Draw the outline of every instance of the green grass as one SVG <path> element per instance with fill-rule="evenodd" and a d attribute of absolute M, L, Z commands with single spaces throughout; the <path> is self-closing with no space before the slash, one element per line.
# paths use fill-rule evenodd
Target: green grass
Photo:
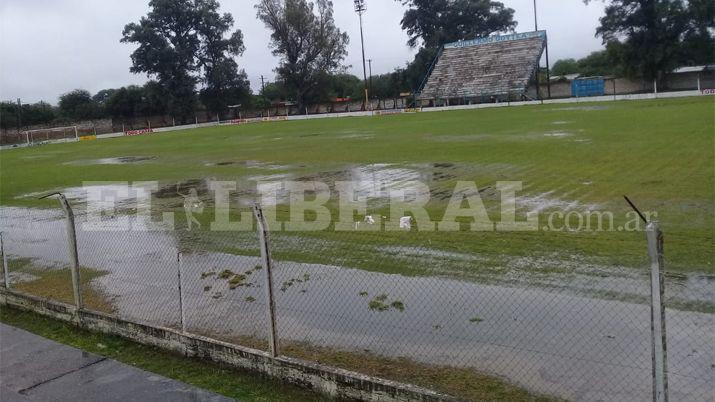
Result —
<path fill-rule="evenodd" d="M 0 153 L 0 204 L 5 205 L 56 207 L 56 202 L 21 198 L 25 194 L 82 185 L 82 181 L 126 181 L 157 180 L 167 184 L 192 179 L 212 178 L 234 180 L 259 174 L 272 175 L 276 170 L 249 167 L 241 164 L 214 166 L 209 163 L 255 161 L 287 166 L 286 170 L 296 177 L 324 178 L 355 166 L 385 163 L 407 166 L 450 163 L 457 165 L 456 175 L 439 183 L 446 188 L 458 180 L 476 181 L 480 188 L 493 187 L 498 180 L 521 180 L 527 188 L 519 195 L 536 196 L 549 192 L 549 197 L 586 205 L 595 204 L 616 214 L 616 226 L 622 225 L 629 208 L 621 197 L 628 194 L 642 210 L 657 211 L 666 235 L 666 262 L 669 270 L 715 273 L 715 202 L 715 132 L 715 97 L 619 102 L 586 105 L 549 105 L 376 117 L 315 120 L 207 128 L 144 136 L 16 149 Z M 388 233 L 379 235 L 340 234 L 343 256 L 362 256 L 359 243 L 429 246 L 434 249 L 478 254 L 494 263 L 483 268 L 491 271 L 510 265 L 503 257 L 582 256 L 608 266 L 643 267 L 646 261 L 644 234 L 636 232 L 579 233 L 542 231 L 507 233 L 431 233 L 415 235 Z M 427 267 L 397 262 L 376 264 L 369 259 L 347 258 L 358 268 L 415 275 L 429 274 Z M 74 165 L 67 162 L 122 156 L 157 156 L 157 160 L 127 165 Z M 308 247 L 296 250 L 276 250 L 275 255 L 300 261 L 327 262 Z M 440 219 L 446 201 L 434 200 L 428 208 L 433 218 Z M 319 241 L 336 238 L 330 233 L 308 233 L 299 235 Z M 209 211 L 201 217 L 205 229 L 213 216 Z M 489 209 L 493 220 L 498 220 L 498 210 Z M 547 135 L 553 133 L 568 133 L 565 137 Z M 497 201 L 486 200 L 489 208 Z M 557 260 L 550 269 L 560 268 Z M 182 213 L 175 214 L 180 225 Z"/>
<path fill-rule="evenodd" d="M 249 372 L 224 367 L 204 361 L 170 353 L 159 349 L 138 344 L 116 336 L 110 336 L 83 330 L 69 324 L 24 311 L 3 307 L 0 311 L 0 322 L 20 328 L 49 339 L 109 358 L 173 379 L 229 397 L 247 401 L 329 401 L 329 398 Z"/>
<path fill-rule="evenodd" d="M 75 301 L 72 287 L 71 272 L 69 267 L 47 267 L 36 265 L 32 259 L 24 258 L 8 259 L 8 269 L 11 274 L 26 275 L 27 280 L 20 280 L 10 286 L 14 289 L 33 295 L 74 305 Z M 114 307 L 110 298 L 91 283 L 109 272 L 85 267 L 80 267 L 80 286 L 82 290 L 83 305 L 89 309 L 109 313 L 114 313 Z"/>

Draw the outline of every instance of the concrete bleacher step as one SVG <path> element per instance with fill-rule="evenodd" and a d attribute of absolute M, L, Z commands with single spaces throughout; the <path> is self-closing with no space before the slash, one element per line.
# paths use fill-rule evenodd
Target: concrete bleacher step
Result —
<path fill-rule="evenodd" d="M 531 77 L 534 72 L 545 46 L 545 38 L 541 36 L 460 47 L 446 48 L 435 65 L 421 93 L 420 99 L 465 98 L 518 93 L 524 93 Z"/>

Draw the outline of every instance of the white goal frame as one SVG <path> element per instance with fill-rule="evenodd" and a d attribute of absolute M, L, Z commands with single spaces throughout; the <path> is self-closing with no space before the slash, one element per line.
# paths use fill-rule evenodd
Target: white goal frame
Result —
<path fill-rule="evenodd" d="M 60 142 L 79 141 L 78 127 L 76 126 L 54 127 L 42 129 L 27 130 L 22 132 L 26 138 L 26 145 L 30 146 L 36 143 L 33 138 L 34 134 L 44 132 L 60 131 L 64 131 L 68 130 L 74 133 L 74 139 L 70 139 L 68 136 L 62 139 L 48 139 L 44 141 L 49 143 L 56 142 Z M 37 143 L 41 144 L 43 141 L 38 141 Z"/>

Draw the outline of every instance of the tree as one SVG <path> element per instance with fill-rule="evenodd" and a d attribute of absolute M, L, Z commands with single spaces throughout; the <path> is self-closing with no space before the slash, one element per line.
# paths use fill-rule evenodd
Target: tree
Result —
<path fill-rule="evenodd" d="M 164 115 L 168 113 L 169 109 L 169 95 L 161 84 L 154 80 L 150 80 L 144 84 L 143 88 L 144 100 L 144 106 L 143 111 L 148 115 Z"/>
<path fill-rule="evenodd" d="M 421 39 L 425 47 L 430 48 L 439 47 L 445 43 L 491 35 L 492 33 L 512 31 L 518 24 L 513 20 L 514 10 L 506 7 L 500 2 L 485 0 L 401 0 L 408 8 L 401 21 L 402 27 L 409 35 L 408 45 L 415 48 Z"/>
<path fill-rule="evenodd" d="M 229 106 L 238 104 L 248 100 L 251 93 L 250 87 L 245 70 L 239 72 L 237 62 L 231 57 L 242 55 L 245 50 L 242 32 L 238 29 L 229 36 L 227 35 L 234 23 L 233 17 L 227 13 L 220 15 L 213 9 L 209 7 L 200 8 L 200 17 L 199 34 L 204 44 L 199 55 L 199 61 L 204 70 L 204 87 L 200 93 L 201 102 L 211 111 L 215 113 L 222 113 L 227 111 Z"/>
<path fill-rule="evenodd" d="M 439 49 L 443 44 L 455 41 L 487 36 L 495 33 L 513 31 L 517 24 L 513 19 L 514 10 L 506 7 L 501 2 L 486 0 L 396 0 L 408 7 L 401 21 L 402 28 L 409 35 L 408 46 L 417 47 L 421 41 L 422 45 L 413 62 L 409 64 L 405 72 L 406 80 L 411 88 L 418 90 Z"/>
<path fill-rule="evenodd" d="M 332 100 L 336 98 L 349 98 L 357 100 L 358 99 L 364 98 L 364 85 L 363 80 L 354 75 L 346 73 L 339 73 L 330 76 L 326 85 L 325 90 L 318 101 L 323 102 Z"/>
<path fill-rule="evenodd" d="M 22 104 L 22 119 L 25 125 L 31 126 L 32 125 L 46 124 L 50 123 L 58 117 L 54 107 L 45 102 L 41 101 L 34 104 Z"/>
<path fill-rule="evenodd" d="M 555 62 L 551 69 L 551 74 L 554 76 L 561 76 L 570 74 L 579 73 L 579 67 L 578 63 L 575 59 L 571 58 L 562 59 Z"/>
<path fill-rule="evenodd" d="M 600 20 L 601 25 L 597 28 L 596 35 L 601 37 L 611 56 L 619 58 L 620 67 L 627 76 L 643 78 L 649 80 L 662 79 L 663 75 L 681 64 L 704 60 L 712 61 L 714 41 L 712 31 L 714 10 L 712 0 L 691 0 L 686 3 L 682 0 L 609 0 L 605 10 L 605 14 Z M 592 0 L 583 0 L 587 3 Z"/>
<path fill-rule="evenodd" d="M 391 73 L 375 76 L 373 79 L 372 94 L 379 99 L 398 98 L 402 92 L 410 92 L 411 89 L 405 78 L 405 70 L 401 69 L 397 69 Z"/>
<path fill-rule="evenodd" d="M 105 106 L 107 113 L 114 118 L 131 119 L 143 115 L 145 110 L 144 91 L 142 87 L 136 86 L 128 86 L 113 91 L 107 100 Z"/>
<path fill-rule="evenodd" d="M 225 92 L 233 89 L 241 76 L 237 71 L 237 66 L 232 57 L 241 54 L 244 48 L 240 29 L 228 35 L 233 22 L 231 14 L 218 14 L 219 3 L 215 0 L 151 0 L 149 4 L 151 11 L 137 23 L 126 24 L 121 42 L 139 44 L 138 48 L 131 55 L 133 64 L 130 70 L 135 73 L 145 73 L 156 78 L 168 97 L 168 110 L 183 121 L 193 114 L 196 103 L 196 84 L 201 81 L 205 83 L 207 90 L 206 95 L 210 98 L 221 97 Z M 214 106 L 220 108 L 225 107 L 221 100 L 216 100 Z"/>
<path fill-rule="evenodd" d="M 108 90 L 110 94 L 104 103 L 105 110 L 108 115 L 114 118 L 129 119 L 159 115 L 165 115 L 168 109 L 167 95 L 162 87 L 158 82 L 150 80 L 143 86 L 138 86 L 132 85 L 116 89 Z"/>
<path fill-rule="evenodd" d="M 18 128 L 18 123 L 22 123 L 22 127 L 51 123 L 57 116 L 54 107 L 42 101 L 34 104 L 22 104 L 21 108 L 15 102 L 0 102 L 0 127 L 3 129 L 13 129 Z"/>
<path fill-rule="evenodd" d="M 117 91 L 117 89 L 103 89 L 98 92 L 92 97 L 95 102 L 101 107 L 104 107 L 107 101 L 111 96 L 111 95 Z"/>
<path fill-rule="evenodd" d="M 270 102 L 268 103 L 283 101 L 288 100 L 288 90 L 282 82 L 269 82 L 271 83 L 266 83 L 264 87 L 261 91 L 261 96 Z"/>
<path fill-rule="evenodd" d="M 77 89 L 60 96 L 59 105 L 59 111 L 62 116 L 75 121 L 87 120 L 100 117 L 100 109 L 98 105 L 93 99 L 91 95 L 87 90 Z"/>
<path fill-rule="evenodd" d="M 715 32 L 715 3 L 711 0 L 688 0 L 688 19 L 686 31 L 683 37 L 679 59 L 682 65 L 701 65 L 715 62 L 715 38 L 712 33 Z"/>
<path fill-rule="evenodd" d="M 305 0 L 261 0 L 256 6 L 258 18 L 271 30 L 271 43 L 273 54 L 280 57 L 280 64 L 276 70 L 280 79 L 285 80 L 286 85 L 295 96 L 300 111 L 311 94 L 328 75 L 338 71 L 343 60 L 347 54 L 348 35 L 336 27 L 333 15 L 333 2 L 326 0 L 316 0 L 314 4 Z"/>
<path fill-rule="evenodd" d="M 583 76 L 595 76 L 620 75 L 620 71 L 619 52 L 617 44 L 610 44 L 608 49 L 594 52 L 583 58 L 578 61 L 578 72 Z"/>

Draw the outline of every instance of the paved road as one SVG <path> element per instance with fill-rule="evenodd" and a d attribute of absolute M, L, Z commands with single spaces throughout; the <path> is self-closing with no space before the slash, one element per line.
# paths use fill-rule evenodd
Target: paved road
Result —
<path fill-rule="evenodd" d="M 200 401 L 225 402 L 233 400 L 105 358 L 54 342 L 22 330 L 0 323 L 0 401 L 6 402 L 59 401 L 118 401 Z"/>

